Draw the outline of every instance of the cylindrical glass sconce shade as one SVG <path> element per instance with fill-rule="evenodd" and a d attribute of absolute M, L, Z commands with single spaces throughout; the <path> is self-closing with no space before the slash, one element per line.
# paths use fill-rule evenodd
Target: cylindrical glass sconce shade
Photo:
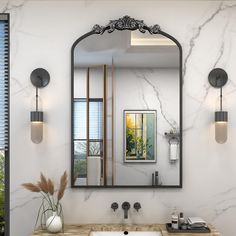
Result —
<path fill-rule="evenodd" d="M 227 140 L 227 129 L 228 117 L 228 113 L 224 111 L 219 111 L 215 112 L 215 138 L 216 142 L 220 143 L 221 144 L 225 143 Z"/>
<path fill-rule="evenodd" d="M 33 112 L 31 112 L 31 139 L 34 143 L 38 144 L 42 141 L 43 137 L 43 112 L 35 111 Z"/>

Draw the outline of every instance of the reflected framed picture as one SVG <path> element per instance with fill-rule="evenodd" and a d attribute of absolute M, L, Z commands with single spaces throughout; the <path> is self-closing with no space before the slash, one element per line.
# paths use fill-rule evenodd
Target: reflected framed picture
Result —
<path fill-rule="evenodd" d="M 157 114 L 156 110 L 124 110 L 124 162 L 129 163 L 147 163 L 156 162 L 156 148 L 157 118 Z"/>

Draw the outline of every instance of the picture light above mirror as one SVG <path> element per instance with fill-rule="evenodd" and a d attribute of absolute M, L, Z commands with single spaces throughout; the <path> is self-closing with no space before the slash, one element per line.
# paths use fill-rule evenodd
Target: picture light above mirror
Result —
<path fill-rule="evenodd" d="M 71 132 L 71 187 L 76 188 L 112 188 L 116 187 L 157 188 L 182 188 L 182 49 L 180 43 L 171 35 L 161 30 L 159 25 L 148 26 L 141 20 L 137 20 L 128 16 L 125 16 L 116 20 L 111 20 L 107 25 L 103 26 L 97 24 L 87 33 L 78 38 L 72 46 L 71 55 L 71 119 L 72 123 Z"/>

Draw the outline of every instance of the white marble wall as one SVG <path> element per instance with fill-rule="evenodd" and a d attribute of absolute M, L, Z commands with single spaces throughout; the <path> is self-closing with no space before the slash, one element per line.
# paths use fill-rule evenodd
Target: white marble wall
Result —
<path fill-rule="evenodd" d="M 36 181 L 41 170 L 56 180 L 66 168 L 70 172 L 70 49 L 73 42 L 81 35 L 90 30 L 94 23 L 106 24 L 110 19 L 115 19 L 126 14 L 137 18 L 144 19 L 148 25 L 156 23 L 160 24 L 163 30 L 168 32 L 177 38 L 183 46 L 184 60 L 183 66 L 184 80 L 184 99 L 183 104 L 184 140 L 183 190 L 144 190 L 140 189 L 106 190 L 91 190 L 68 189 L 63 202 L 66 223 L 98 223 L 124 222 L 121 210 L 114 214 L 109 208 L 112 201 L 141 201 L 142 209 L 138 214 L 131 209 L 131 216 L 127 222 L 132 223 L 140 223 L 167 222 L 174 206 L 188 215 L 199 215 L 214 225 L 226 236 L 235 236 L 234 226 L 236 211 L 236 158 L 235 154 L 236 126 L 236 109 L 235 105 L 236 75 L 235 67 L 236 49 L 236 1 L 141 1 L 137 0 L 123 1 L 100 1 L 96 0 L 78 1 L 46 1 L 0 0 L 0 12 L 11 12 L 11 181 L 11 236 L 22 236 L 29 235 L 33 228 L 35 218 L 38 205 L 37 195 L 26 192 L 19 185 L 24 182 Z M 39 92 L 43 98 L 43 107 L 46 112 L 46 120 L 44 141 L 39 145 L 34 145 L 30 140 L 30 131 L 29 114 L 34 93 L 29 77 L 30 72 L 37 67 L 44 67 L 51 73 L 51 80 L 50 85 Z M 226 107 L 229 112 L 229 141 L 221 146 L 214 141 L 213 113 L 216 108 L 218 91 L 208 86 L 207 75 L 214 66 L 225 68 L 228 73 L 229 81 L 224 90 L 226 101 Z"/>

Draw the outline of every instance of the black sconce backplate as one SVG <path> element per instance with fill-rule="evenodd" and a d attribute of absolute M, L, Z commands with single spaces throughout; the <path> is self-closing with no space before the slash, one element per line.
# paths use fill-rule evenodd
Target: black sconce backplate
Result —
<path fill-rule="evenodd" d="M 220 68 L 216 68 L 214 69 L 209 73 L 208 80 L 211 86 L 212 86 L 216 88 L 221 88 L 226 84 L 228 80 L 228 76 L 226 72 L 224 72 L 226 71 Z"/>
<path fill-rule="evenodd" d="M 33 85 L 37 88 L 42 88 L 48 85 L 48 84 L 50 80 L 50 76 L 47 70 L 46 70 L 42 68 L 38 68 L 34 70 L 33 70 L 30 76 L 31 81 Z"/>

